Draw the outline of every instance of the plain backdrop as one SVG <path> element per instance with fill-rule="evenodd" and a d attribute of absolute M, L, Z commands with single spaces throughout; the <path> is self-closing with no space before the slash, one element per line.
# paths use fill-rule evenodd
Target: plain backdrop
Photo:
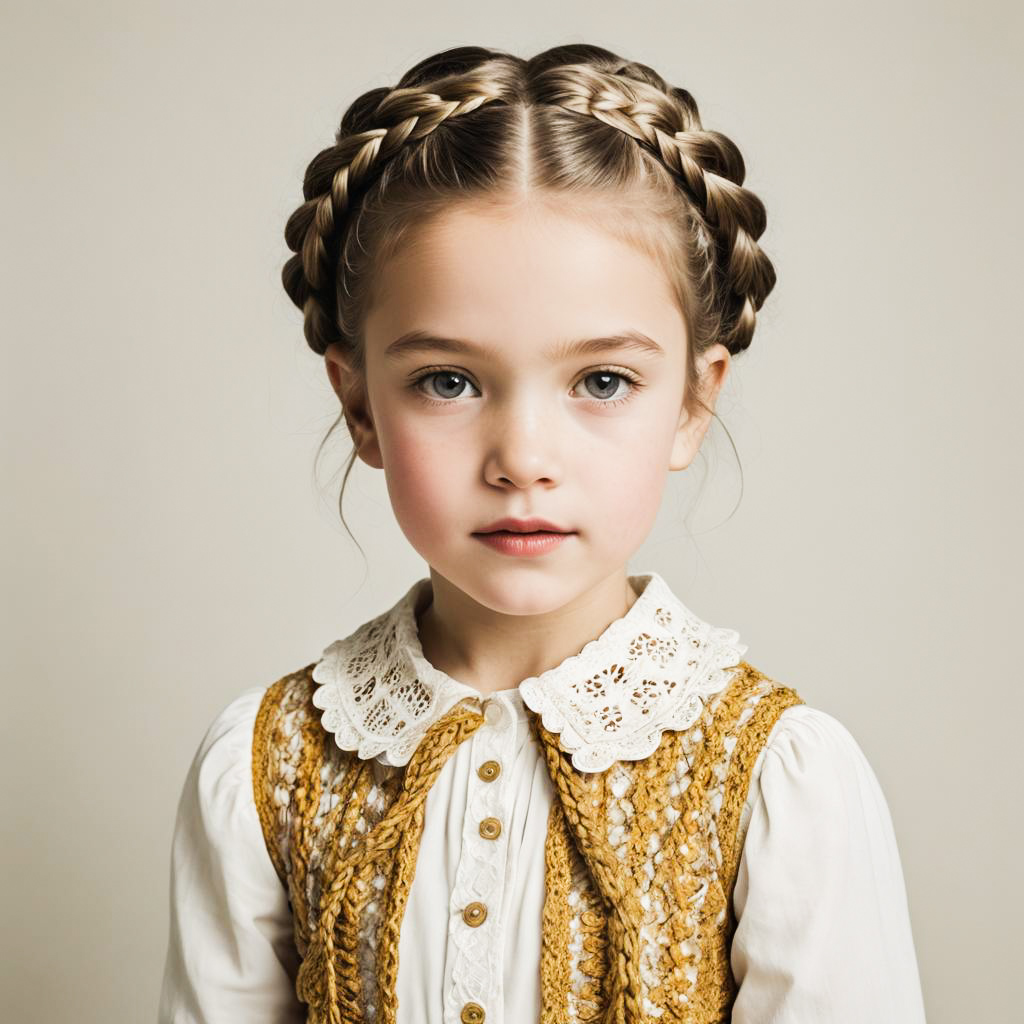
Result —
<path fill-rule="evenodd" d="M 154 1020 L 167 940 L 169 853 L 176 803 L 191 758 L 211 718 L 241 690 L 274 681 L 391 604 L 426 568 L 394 523 L 381 472 L 356 464 L 344 509 L 366 559 L 343 530 L 335 505 L 349 437 L 339 430 L 314 474 L 315 449 L 338 411 L 326 374 L 280 284 L 284 221 L 301 200 L 301 175 L 353 99 L 441 48 L 476 43 L 528 56 L 560 42 L 593 42 L 650 65 L 695 95 L 704 124 L 738 143 L 769 220 L 761 242 L 779 273 L 749 350 L 736 359 L 703 455 L 688 473 L 673 474 L 657 526 L 630 569 L 656 568 L 702 618 L 740 630 L 752 663 L 841 720 L 858 740 L 883 786 L 897 833 L 930 1023 L 1017 1020 L 1011 998 L 1019 954 L 1021 681 L 1012 650 L 1020 615 L 1021 197 L 1021 15 L 1013 3 L 805 2 L 461 5 L 7 0 L 2 15 L 3 598 L 3 1021 L 88 1023 Z"/>

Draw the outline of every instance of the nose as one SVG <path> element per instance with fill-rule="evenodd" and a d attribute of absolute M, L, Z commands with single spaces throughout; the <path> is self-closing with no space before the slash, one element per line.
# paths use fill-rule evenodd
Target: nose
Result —
<path fill-rule="evenodd" d="M 500 487 L 527 488 L 536 483 L 555 486 L 562 478 L 562 465 L 559 453 L 560 429 L 553 411 L 542 409 L 539 403 L 528 396 L 522 396 L 518 399 L 512 398 L 493 409 L 488 425 L 484 477 L 489 484 Z"/>

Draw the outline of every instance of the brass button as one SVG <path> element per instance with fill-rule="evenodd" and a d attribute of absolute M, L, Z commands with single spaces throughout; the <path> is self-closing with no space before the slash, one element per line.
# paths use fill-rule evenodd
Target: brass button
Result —
<path fill-rule="evenodd" d="M 489 760 L 481 764 L 478 770 L 478 774 L 481 779 L 488 782 L 495 780 L 500 773 L 501 769 L 499 762 L 495 760 Z"/>
<path fill-rule="evenodd" d="M 485 1013 L 484 1009 L 480 1004 L 473 1002 L 467 1002 L 463 1007 L 461 1011 L 460 1018 L 463 1024 L 483 1024 L 485 1017 Z"/>
<path fill-rule="evenodd" d="M 501 832 L 501 823 L 497 818 L 489 817 L 482 820 L 479 827 L 480 834 L 483 838 L 490 839 L 497 839 Z"/>
<path fill-rule="evenodd" d="M 602 923 L 602 917 L 596 912 L 592 910 L 585 910 L 581 916 L 581 919 L 584 926 L 592 928 L 599 927 Z"/>
<path fill-rule="evenodd" d="M 483 923 L 487 916 L 487 909 L 485 904 L 477 901 L 467 905 L 463 911 L 463 918 L 466 923 L 472 927 L 476 927 Z"/>

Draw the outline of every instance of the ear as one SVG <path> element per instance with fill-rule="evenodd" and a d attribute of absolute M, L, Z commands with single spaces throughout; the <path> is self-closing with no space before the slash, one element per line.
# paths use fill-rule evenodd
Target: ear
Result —
<path fill-rule="evenodd" d="M 717 398 L 728 373 L 731 357 L 727 348 L 719 343 L 709 347 L 697 360 L 699 383 L 699 397 L 707 407 L 706 409 L 695 401 L 684 402 L 671 453 L 669 470 L 681 470 L 687 468 L 695 457 L 709 427 Z"/>
<path fill-rule="evenodd" d="M 373 468 L 383 468 L 379 442 L 374 422 L 364 373 L 355 368 L 350 353 L 337 342 L 329 345 L 324 354 L 326 369 L 331 385 L 341 402 L 346 423 L 359 457 Z"/>

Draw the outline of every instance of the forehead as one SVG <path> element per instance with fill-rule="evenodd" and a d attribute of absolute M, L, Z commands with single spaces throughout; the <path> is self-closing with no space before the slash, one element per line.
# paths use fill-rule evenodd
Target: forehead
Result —
<path fill-rule="evenodd" d="M 591 219 L 551 210 L 551 206 L 524 205 L 500 211 L 462 206 L 410 231 L 397 254 L 382 266 L 374 286 L 375 302 L 366 319 L 366 344 L 379 352 L 398 336 L 417 330 L 444 336 L 471 338 L 522 353 L 524 347 L 546 349 L 562 339 L 616 333 L 632 329 L 649 335 L 669 350 L 683 344 L 686 329 L 665 270 L 653 257 L 593 223 Z"/>

